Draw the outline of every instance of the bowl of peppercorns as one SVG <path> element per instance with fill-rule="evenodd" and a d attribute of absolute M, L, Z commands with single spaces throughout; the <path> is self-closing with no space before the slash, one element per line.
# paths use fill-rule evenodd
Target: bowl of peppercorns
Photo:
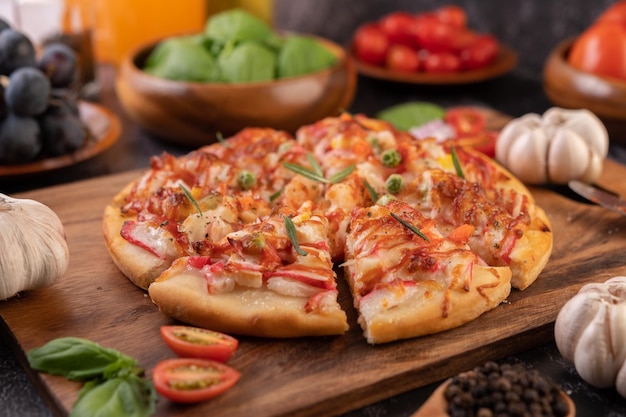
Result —
<path fill-rule="evenodd" d="M 536 370 L 526 368 L 520 364 L 499 364 L 495 362 L 489 362 L 459 374 L 447 380 L 435 390 L 429 398 L 412 417 L 461 416 L 492 417 L 505 416 L 575 417 L 575 407 L 573 401 L 552 381 Z"/>

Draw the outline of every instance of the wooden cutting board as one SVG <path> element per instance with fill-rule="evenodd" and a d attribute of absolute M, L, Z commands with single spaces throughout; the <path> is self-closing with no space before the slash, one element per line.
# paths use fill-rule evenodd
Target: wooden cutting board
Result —
<path fill-rule="evenodd" d="M 239 350 L 229 363 L 243 374 L 234 389 L 208 402 L 191 406 L 178 406 L 160 398 L 156 416 L 328 416 L 337 415 L 450 376 L 489 360 L 501 358 L 553 340 L 553 323 L 560 308 L 585 283 L 603 281 L 613 276 L 626 274 L 626 218 L 607 210 L 571 199 L 553 190 L 534 187 L 533 192 L 537 201 L 546 211 L 553 227 L 555 238 L 553 255 L 537 282 L 523 292 L 513 291 L 506 302 L 467 325 L 440 334 L 376 346 L 369 346 L 361 334 L 344 285 L 340 301 L 348 312 L 351 329 L 343 336 L 281 340 L 241 337 Z M 0 303 L 0 314 L 8 327 L 0 330 L 26 368 L 25 352 L 57 337 L 74 336 L 87 338 L 136 358 L 147 371 L 147 376 L 158 361 L 174 356 L 159 338 L 159 326 L 173 322 L 157 310 L 145 292 L 134 286 L 118 270 L 109 257 L 101 233 L 102 209 L 122 187 L 140 174 L 136 171 L 14 195 L 39 200 L 56 211 L 65 224 L 71 259 L 68 273 L 50 288 L 29 292 Z M 57 415 L 68 415 L 80 385 L 60 378 L 31 372 L 33 379 Z M 609 160 L 598 184 L 626 195 L 626 167 Z"/>

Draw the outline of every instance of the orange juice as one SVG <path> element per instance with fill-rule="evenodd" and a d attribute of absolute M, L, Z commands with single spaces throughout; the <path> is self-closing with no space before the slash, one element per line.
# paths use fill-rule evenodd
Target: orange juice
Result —
<path fill-rule="evenodd" d="M 95 9 L 93 33 L 95 56 L 98 61 L 110 63 L 117 65 L 133 50 L 140 45 L 163 37 L 202 32 L 206 21 L 206 0 L 79 0 L 92 5 Z"/>

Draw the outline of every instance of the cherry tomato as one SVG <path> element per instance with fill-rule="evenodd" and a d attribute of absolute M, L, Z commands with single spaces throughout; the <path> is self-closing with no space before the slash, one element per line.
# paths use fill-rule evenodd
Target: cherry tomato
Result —
<path fill-rule="evenodd" d="M 467 16 L 465 11 L 462 7 L 455 5 L 447 5 L 438 8 L 434 10 L 433 14 L 442 22 L 452 26 L 460 29 L 466 27 L 467 23 Z"/>
<path fill-rule="evenodd" d="M 479 35 L 475 32 L 469 29 L 458 29 L 454 34 L 451 39 L 451 48 L 454 52 L 459 54 L 465 49 L 469 48 L 472 44 L 476 42 Z"/>
<path fill-rule="evenodd" d="M 413 32 L 415 25 L 415 18 L 413 15 L 406 12 L 394 12 L 382 17 L 379 21 L 380 27 L 386 34 L 390 42 L 410 46 L 415 46 L 415 41 Z"/>
<path fill-rule="evenodd" d="M 426 72 L 435 73 L 449 73 L 461 71 L 461 62 L 458 56 L 451 52 L 442 51 L 444 52 L 429 52 L 424 60 L 423 68 Z"/>
<path fill-rule="evenodd" d="M 366 23 L 357 29 L 353 38 L 353 45 L 355 56 L 362 61 L 374 65 L 383 65 L 390 46 L 390 42 L 385 32 L 376 23 Z"/>
<path fill-rule="evenodd" d="M 411 72 L 415 72 L 419 70 L 420 64 L 420 59 L 418 53 L 418 51 L 408 46 L 400 44 L 395 44 L 390 47 L 386 60 L 386 67 L 394 71 Z"/>
<path fill-rule="evenodd" d="M 163 396 L 175 402 L 188 403 L 193 403 L 207 400 L 223 393 L 232 387 L 240 379 L 240 373 L 231 367 L 222 363 L 206 359 L 190 358 L 175 358 L 173 359 L 166 359 L 158 363 L 153 371 L 153 381 L 156 391 Z"/>
<path fill-rule="evenodd" d="M 222 333 L 190 326 L 174 325 L 162 326 L 160 330 L 162 338 L 174 353 L 182 357 L 211 359 L 222 362 L 225 362 L 232 357 L 238 346 L 237 339 Z"/>
<path fill-rule="evenodd" d="M 581 34 L 574 42 L 571 48 L 567 59 L 570 65 L 582 71 L 589 72 L 600 76 L 613 77 L 626 81 L 626 25 L 609 22 L 599 24 L 593 25 Z"/>
<path fill-rule="evenodd" d="M 492 158 L 495 157 L 495 148 L 498 136 L 498 132 L 490 131 L 483 131 L 474 136 L 469 136 L 457 138 L 453 140 L 455 145 L 461 147 L 470 147 Z"/>
<path fill-rule="evenodd" d="M 418 15 L 415 19 L 415 25 L 414 29 L 415 39 L 418 47 L 425 49 L 431 52 L 447 51 L 452 49 L 455 35 L 458 29 L 451 25 L 440 21 L 436 16 L 431 13 L 425 13 Z"/>
<path fill-rule="evenodd" d="M 462 66 L 464 70 L 472 70 L 482 68 L 489 65 L 496 59 L 499 52 L 499 42 L 494 36 L 485 34 L 483 35 L 479 35 L 471 45 L 461 51 L 460 56 L 461 56 Z"/>
<path fill-rule="evenodd" d="M 481 134 L 484 130 L 486 122 L 485 116 L 476 109 L 471 107 L 454 107 L 447 110 L 444 117 L 444 121 L 453 127 L 456 133 L 457 137 L 462 137 L 475 136 Z"/>

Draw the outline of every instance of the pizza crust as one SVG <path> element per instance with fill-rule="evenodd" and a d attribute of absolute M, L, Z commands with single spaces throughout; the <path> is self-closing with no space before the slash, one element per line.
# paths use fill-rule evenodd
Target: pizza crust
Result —
<path fill-rule="evenodd" d="M 307 302 L 306 298 L 291 297 L 264 289 L 243 289 L 239 287 L 232 291 L 218 294 L 209 294 L 203 277 L 193 273 L 181 273 L 172 275 L 165 274 L 157 279 L 149 288 L 149 295 L 162 312 L 183 322 L 196 326 L 229 333 L 252 336 L 282 338 L 309 336 L 338 335 L 344 333 L 348 328 L 346 315 L 337 302 L 334 306 L 327 306 L 322 313 L 307 313 L 304 308 Z"/>
<path fill-rule="evenodd" d="M 392 308 L 386 308 L 385 298 L 392 298 L 398 295 L 397 291 L 392 290 L 378 295 L 372 299 L 362 299 L 360 305 L 356 307 L 360 312 L 358 321 L 363 329 L 365 337 L 370 344 L 377 344 L 436 333 L 458 327 L 475 319 L 484 313 L 496 307 L 509 295 L 511 288 L 510 282 L 511 274 L 510 269 L 506 267 L 489 267 L 475 266 L 472 281 L 468 291 L 461 288 L 452 289 L 447 295 L 447 304 L 445 291 L 431 291 L 424 297 L 424 287 L 418 289 Z M 367 306 L 363 303 L 376 303 L 376 306 Z M 443 315 L 446 308 L 447 314 Z"/>

